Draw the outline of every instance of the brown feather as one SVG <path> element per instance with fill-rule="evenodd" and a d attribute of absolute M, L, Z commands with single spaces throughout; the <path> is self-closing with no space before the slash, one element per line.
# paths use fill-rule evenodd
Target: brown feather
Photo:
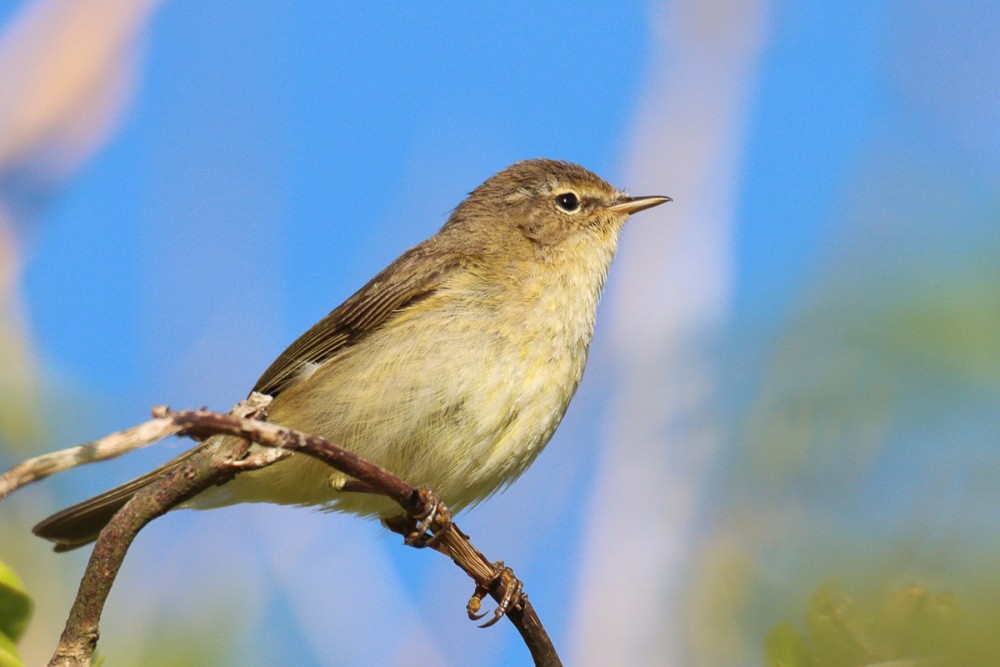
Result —
<path fill-rule="evenodd" d="M 338 307 L 303 334 L 278 357 L 257 381 L 253 390 L 274 397 L 290 385 L 306 366 L 323 364 L 385 323 L 392 314 L 430 295 L 438 288 L 445 276 L 459 266 L 457 253 L 438 257 L 438 270 L 431 272 L 419 273 L 405 270 L 408 265 L 418 263 L 431 253 L 428 245 L 440 246 L 431 239 L 409 250 Z"/>

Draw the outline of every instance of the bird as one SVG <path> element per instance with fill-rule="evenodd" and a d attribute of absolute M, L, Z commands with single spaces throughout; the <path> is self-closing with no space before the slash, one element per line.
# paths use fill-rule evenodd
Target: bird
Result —
<path fill-rule="evenodd" d="M 513 164 L 488 178 L 457 205 L 439 232 L 410 249 L 292 343 L 261 375 L 253 390 L 271 396 L 268 421 L 324 437 L 385 468 L 414 485 L 433 489 L 454 513 L 478 503 L 517 480 L 551 439 L 582 379 L 593 335 L 598 303 L 626 220 L 633 214 L 672 200 L 665 196 L 630 196 L 578 164 L 550 159 L 528 159 Z M 358 491 L 348 476 L 305 454 L 292 454 L 268 467 L 239 474 L 226 484 L 207 489 L 182 505 L 200 510 L 250 501 L 290 504 L 390 520 L 403 513 L 388 497 Z M 34 526 L 33 533 L 55 543 L 57 552 L 73 549 L 94 541 L 105 524 L 134 494 L 197 451 L 229 436 L 215 436 L 148 474 L 57 513 Z"/>

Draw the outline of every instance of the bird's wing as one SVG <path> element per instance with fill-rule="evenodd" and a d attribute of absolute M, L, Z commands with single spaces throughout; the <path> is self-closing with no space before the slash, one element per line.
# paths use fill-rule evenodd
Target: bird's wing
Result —
<path fill-rule="evenodd" d="M 273 396 L 295 382 L 304 365 L 323 363 L 381 326 L 396 312 L 432 294 L 440 288 L 446 277 L 462 266 L 459 255 L 444 248 L 433 238 L 408 251 L 360 290 L 305 333 L 277 358 L 257 382 L 255 390 Z M 56 543 L 56 551 L 70 550 L 93 541 L 107 522 L 136 492 L 206 447 L 213 446 L 210 439 L 150 473 L 105 493 L 61 511 L 38 524 L 33 530 L 38 535 Z M 433 265 L 427 260 L 433 255 Z"/>
<path fill-rule="evenodd" d="M 301 336 L 278 357 L 257 381 L 254 390 L 274 397 L 295 381 L 305 367 L 322 364 L 384 324 L 395 313 L 433 294 L 442 284 L 446 276 L 460 268 L 459 255 L 444 250 L 431 239 L 409 250 L 338 307 L 318 322 Z M 435 262 L 428 269 L 428 258 L 434 252 Z"/>

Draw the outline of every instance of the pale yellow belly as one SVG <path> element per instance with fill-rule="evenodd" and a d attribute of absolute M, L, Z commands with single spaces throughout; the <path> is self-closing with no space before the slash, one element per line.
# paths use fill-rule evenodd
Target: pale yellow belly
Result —
<path fill-rule="evenodd" d="M 482 311 L 480 319 L 470 318 L 467 308 L 460 327 L 444 311 L 401 318 L 393 327 L 376 332 L 338 358 L 277 395 L 270 412 L 270 421 L 325 437 L 396 473 L 411 484 L 432 487 L 455 511 L 480 501 L 521 474 L 552 436 L 582 376 L 588 340 L 559 334 L 523 336 L 524 345 L 496 331 L 493 311 Z M 190 504 L 195 507 L 211 507 L 240 502 L 268 502 L 320 506 L 327 509 L 370 515 L 396 514 L 399 510 L 390 501 L 369 494 L 339 491 L 346 478 L 322 463 L 302 455 L 295 455 L 266 469 L 243 474 L 230 483 L 199 496 Z M 441 327 L 450 327 L 448 345 L 440 341 Z"/>

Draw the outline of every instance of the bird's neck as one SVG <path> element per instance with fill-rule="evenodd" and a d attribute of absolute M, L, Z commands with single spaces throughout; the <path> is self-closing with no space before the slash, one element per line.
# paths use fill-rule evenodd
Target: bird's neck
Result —
<path fill-rule="evenodd" d="M 535 323 L 537 336 L 550 338 L 552 343 L 569 347 L 583 347 L 584 354 L 592 338 L 597 307 L 617 245 L 617 233 L 597 245 L 590 239 L 582 239 L 577 243 L 564 243 L 546 252 L 544 261 L 534 261 L 526 270 L 517 273 L 525 277 L 520 284 L 513 286 L 520 298 L 520 303 L 526 314 L 522 321 Z"/>

